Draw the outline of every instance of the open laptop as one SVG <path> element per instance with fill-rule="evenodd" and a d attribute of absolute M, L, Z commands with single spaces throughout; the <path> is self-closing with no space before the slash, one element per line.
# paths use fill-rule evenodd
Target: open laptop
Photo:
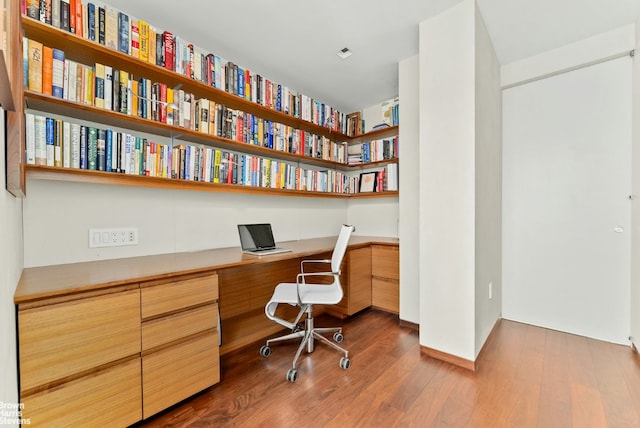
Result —
<path fill-rule="evenodd" d="M 242 251 L 245 253 L 256 255 L 266 255 L 282 253 L 291 251 L 291 249 L 276 247 L 272 231 L 271 225 L 267 223 L 262 224 L 246 224 L 238 225 L 239 234 Z"/>

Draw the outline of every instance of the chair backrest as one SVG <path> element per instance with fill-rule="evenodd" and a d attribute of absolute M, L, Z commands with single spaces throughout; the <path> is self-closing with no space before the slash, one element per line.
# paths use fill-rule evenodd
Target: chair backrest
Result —
<path fill-rule="evenodd" d="M 343 224 L 340 231 L 337 241 L 332 254 L 331 261 L 331 268 L 332 272 L 338 272 L 340 268 L 351 234 L 355 230 L 355 226 Z"/>

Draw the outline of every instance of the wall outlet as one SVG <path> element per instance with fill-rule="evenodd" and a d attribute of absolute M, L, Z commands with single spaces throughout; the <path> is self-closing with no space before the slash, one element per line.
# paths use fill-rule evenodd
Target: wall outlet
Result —
<path fill-rule="evenodd" d="M 488 285 L 489 293 L 489 298 L 491 301 L 492 297 L 492 293 L 493 283 L 491 282 L 489 282 L 489 287 Z"/>
<path fill-rule="evenodd" d="M 130 227 L 131 228 L 117 228 L 105 229 L 89 228 L 89 248 L 111 247 L 116 246 L 123 246 L 138 245 L 138 229 Z"/>

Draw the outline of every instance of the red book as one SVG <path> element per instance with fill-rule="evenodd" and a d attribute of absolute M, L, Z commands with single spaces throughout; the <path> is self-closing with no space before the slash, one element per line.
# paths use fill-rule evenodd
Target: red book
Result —
<path fill-rule="evenodd" d="M 167 109 L 166 105 L 167 99 L 167 85 L 164 83 L 160 83 L 159 88 L 159 100 L 160 102 L 158 106 L 159 108 L 160 121 L 165 124 L 167 120 Z"/>
<path fill-rule="evenodd" d="M 80 0 L 69 0 L 69 29 L 71 33 L 76 33 L 76 12 L 75 14 L 76 6 L 76 2 Z"/>
<path fill-rule="evenodd" d="M 83 7 L 82 0 L 74 0 L 75 6 L 75 32 L 77 36 L 83 37 Z"/>
<path fill-rule="evenodd" d="M 170 70 L 175 71 L 175 64 L 174 41 L 172 33 L 168 31 L 163 31 L 164 47 L 164 62 L 165 68 Z"/>

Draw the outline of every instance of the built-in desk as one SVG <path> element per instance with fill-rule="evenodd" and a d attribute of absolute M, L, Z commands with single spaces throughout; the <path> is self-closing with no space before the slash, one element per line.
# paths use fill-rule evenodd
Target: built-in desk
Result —
<path fill-rule="evenodd" d="M 24 269 L 14 296 L 18 311 L 18 327 L 21 401 L 25 406 L 23 415 L 35 424 L 46 422 L 69 426 L 104 423 L 110 426 L 125 426 L 147 417 L 219 381 L 219 354 L 233 350 L 277 332 L 281 328 L 264 317 L 264 307 L 278 282 L 295 280 L 302 258 L 329 258 L 337 237 L 328 237 L 278 243 L 293 250 L 288 253 L 259 257 L 243 254 L 238 247 L 31 268 Z M 340 304 L 330 308 L 331 313 L 347 316 L 371 305 L 372 248 L 398 248 L 398 239 L 352 236 L 342 272 L 345 297 Z M 218 346 L 220 330 L 222 334 L 222 347 Z"/>

